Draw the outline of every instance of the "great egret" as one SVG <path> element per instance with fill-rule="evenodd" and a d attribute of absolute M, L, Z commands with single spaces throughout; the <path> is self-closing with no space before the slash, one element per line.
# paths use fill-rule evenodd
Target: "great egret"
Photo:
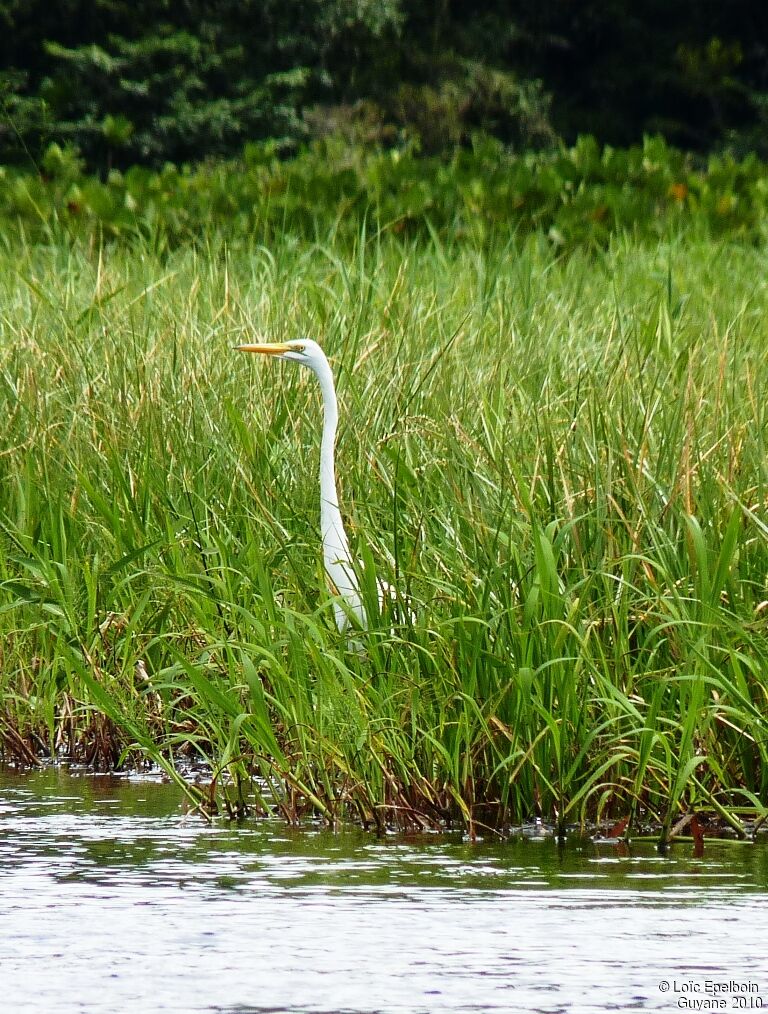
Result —
<path fill-rule="evenodd" d="M 338 418 L 338 407 L 331 367 L 321 347 L 314 340 L 302 338 L 280 343 L 260 343 L 238 345 L 237 350 L 256 353 L 301 364 L 311 369 L 319 381 L 323 402 L 323 426 L 320 455 L 319 479 L 320 483 L 320 521 L 324 566 L 333 590 L 340 600 L 334 603 L 334 613 L 338 629 L 343 632 L 348 628 L 350 616 L 354 617 L 362 628 L 367 627 L 367 618 L 352 560 L 339 506 L 335 474 L 335 442 Z"/>

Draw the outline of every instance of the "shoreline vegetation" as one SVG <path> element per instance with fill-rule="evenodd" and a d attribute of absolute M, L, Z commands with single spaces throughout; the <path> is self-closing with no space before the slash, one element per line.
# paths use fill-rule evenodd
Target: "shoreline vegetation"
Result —
<path fill-rule="evenodd" d="M 287 161 L 269 144 L 251 146 L 237 163 L 83 176 L 75 153 L 52 145 L 38 175 L 0 168 L 0 381 L 6 413 L 0 444 L 0 736 L 4 760 L 31 764 L 46 756 L 107 768 L 147 762 L 161 765 L 205 814 L 281 813 L 290 822 L 316 815 L 335 827 L 350 819 L 378 831 L 462 827 L 474 837 L 540 818 L 557 826 L 609 823 L 626 835 L 653 824 L 663 840 L 711 821 L 741 837 L 768 817 L 768 289 L 765 236 L 768 168 L 754 158 L 698 163 L 655 138 L 629 150 L 601 148 L 587 138 L 557 152 L 513 156 L 485 138 L 471 149 L 442 159 L 322 143 Z M 231 348 L 258 335 L 279 341 L 306 334 L 321 341 L 335 369 L 341 412 L 338 451 L 340 495 L 371 623 L 358 654 L 336 630 L 319 551 L 317 473 L 320 406 L 313 378 L 295 369 L 261 369 Z M 396 587 L 398 599 L 378 615 L 378 578 Z M 180 772 L 200 763 L 209 774 L 202 788 Z"/>
<path fill-rule="evenodd" d="M 543 150 L 516 153 L 488 135 L 476 134 L 471 146 L 440 155 L 420 155 L 417 142 L 390 148 L 351 144 L 341 137 L 328 137 L 286 157 L 277 141 L 247 144 L 240 159 L 152 169 L 140 166 L 89 176 L 77 149 L 52 143 L 41 158 L 38 171 L 0 165 L 0 214 L 4 243 L 135 240 L 160 253 L 220 232 L 230 242 L 270 243 L 288 234 L 310 241 L 341 240 L 355 244 L 360 227 L 409 239 L 437 237 L 447 243 L 481 244 L 539 233 L 560 253 L 584 246 L 603 249 L 617 233 L 627 232 L 639 240 L 658 239 L 681 230 L 708 237 L 764 243 L 768 226 L 768 165 L 755 156 L 712 155 L 706 158 L 685 153 L 658 136 L 646 136 L 641 144 L 622 149 L 600 144 L 590 136 Z"/>

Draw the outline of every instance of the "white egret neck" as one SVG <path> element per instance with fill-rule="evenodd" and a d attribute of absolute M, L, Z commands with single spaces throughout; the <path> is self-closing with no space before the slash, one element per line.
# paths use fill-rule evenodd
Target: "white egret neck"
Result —
<path fill-rule="evenodd" d="M 349 626 L 349 614 L 353 615 L 362 627 L 366 626 L 366 616 L 353 566 L 348 542 L 339 506 L 335 472 L 335 443 L 338 419 L 338 408 L 332 372 L 325 355 L 308 363 L 319 381 L 323 403 L 323 426 L 320 456 L 320 520 L 324 565 L 333 593 L 339 596 L 346 605 L 346 609 L 339 601 L 333 605 L 338 630 L 343 631 Z"/>

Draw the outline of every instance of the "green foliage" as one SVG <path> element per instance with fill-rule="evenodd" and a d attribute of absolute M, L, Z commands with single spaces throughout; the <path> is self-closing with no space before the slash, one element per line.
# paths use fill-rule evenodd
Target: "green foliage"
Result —
<path fill-rule="evenodd" d="M 306 104 L 334 97 L 327 63 L 346 47 L 371 50 L 397 32 L 401 14 L 397 2 L 381 4 L 295 0 L 265 3 L 261 0 L 226 0 L 211 6 L 194 0 L 179 4 L 100 3 L 96 0 L 75 1 L 56 9 L 35 1 L 21 9 L 4 6 L 19 45 L 1 64 L 8 68 L 0 82 L 5 95 L 0 144 L 3 160 L 36 157 L 46 141 L 75 144 L 91 166 L 102 170 L 139 163 L 153 165 L 233 153 L 251 139 L 270 137 L 299 139 L 307 133 L 300 114 Z"/>
<path fill-rule="evenodd" d="M 38 0 L 0 1 L 0 162 L 33 165 L 49 143 L 76 145 L 93 173 L 138 163 L 158 169 L 165 163 L 235 156 L 247 142 L 272 138 L 295 145 L 327 133 L 326 121 L 354 120 L 364 110 L 380 141 L 410 139 L 428 153 L 448 152 L 481 130 L 514 147 L 547 147 L 558 134 L 570 144 L 580 134 L 591 133 L 605 143 L 628 145 L 653 132 L 686 149 L 756 151 L 765 158 L 766 85 L 764 52 L 765 22 L 762 5 L 753 0 L 718 5 L 682 0 L 676 4 L 550 0 L 515 7 L 493 0 L 469 5 L 402 0 L 219 0 L 214 6 L 195 0 L 176 3 L 117 0 L 73 0 L 52 4 Z"/>
<path fill-rule="evenodd" d="M 135 166 L 123 173 L 114 169 L 105 180 L 82 174 L 82 160 L 75 148 L 50 144 L 42 160 L 43 177 L 1 167 L 0 216 L 6 231 L 34 238 L 144 238 L 168 248 L 215 231 L 234 242 L 257 237 L 265 243 L 286 234 L 307 239 L 324 234 L 331 225 L 336 235 L 353 243 L 364 221 L 403 238 L 438 236 L 486 242 L 543 231 L 556 249 L 570 250 L 579 245 L 603 248 L 612 236 L 628 230 L 639 238 L 655 238 L 691 228 L 703 235 L 737 237 L 749 242 L 762 241 L 768 216 L 768 168 L 756 158 L 711 157 L 704 166 L 655 137 L 627 150 L 600 147 L 592 138 L 580 138 L 574 147 L 514 155 L 490 138 L 477 135 L 471 150 L 457 149 L 450 158 L 421 156 L 410 146 L 385 151 L 350 147 L 335 137 L 313 144 L 292 159 L 283 159 L 275 142 L 248 145 L 240 162 L 177 168 L 169 164 L 158 172 Z M 100 127 L 121 138 L 129 129 L 125 122 L 112 121 Z"/>
<path fill-rule="evenodd" d="M 313 812 L 333 824 L 353 816 L 368 826 L 502 828 L 536 814 L 560 823 L 632 815 L 670 828 L 680 811 L 712 812 L 742 829 L 741 813 L 764 814 L 768 788 L 767 492 L 766 411 L 768 295 L 761 283 L 763 248 L 728 240 L 676 235 L 642 243 L 622 232 L 597 251 L 577 248 L 563 258 L 541 232 L 512 240 L 383 232 L 364 226 L 355 236 L 290 234 L 230 245 L 213 232 L 174 251 L 150 232 L 125 244 L 68 238 L 33 244 L 8 237 L 0 259 L 0 386 L 8 409 L 0 444 L 0 718 L 7 754 L 41 751 L 113 764 L 129 751 L 173 767 L 185 759 L 206 762 L 212 785 L 189 794 L 208 810 L 279 812 L 292 821 Z M 359 654 L 336 631 L 317 546 L 317 386 L 297 367 L 247 361 L 230 350 L 245 336 L 319 335 L 336 367 L 342 416 L 338 450 L 342 502 L 363 566 L 362 580 L 372 624 Z M 612 162 L 588 145 L 569 157 L 598 179 Z M 399 600 L 377 615 L 376 576 L 396 587 Z"/>
<path fill-rule="evenodd" d="M 764 44 L 766 25 L 764 5 L 753 0 L 735 0 L 728 4 L 703 5 L 697 0 L 682 0 L 674 5 L 656 2 L 640 4 L 616 0 L 584 0 L 576 5 L 568 0 L 545 0 L 534 5 L 522 5 L 515 11 L 515 29 L 506 41 L 505 57 L 521 77 L 538 78 L 553 96 L 553 126 L 569 141 L 580 133 L 593 134 L 605 142 L 623 146 L 635 142 L 642 133 L 662 133 L 670 143 L 704 152 L 734 143 L 743 154 L 749 149 L 744 142 L 754 142 L 756 151 L 766 158 L 763 107 L 766 95 Z"/>
<path fill-rule="evenodd" d="M 247 76 L 224 89 L 224 93 L 210 98 L 212 79 L 227 80 L 233 66 L 245 59 L 242 48 L 221 47 L 215 36 L 208 39 L 164 25 L 156 35 L 135 41 L 114 37 L 109 51 L 97 45 L 69 48 L 49 42 L 48 53 L 66 66 L 43 90 L 43 98 L 57 113 L 57 136 L 77 143 L 92 163 L 110 166 L 114 161 L 156 163 L 166 159 L 191 159 L 204 151 L 210 156 L 230 151 L 248 137 L 296 135 L 299 126 L 295 110 L 299 95 L 306 84 L 309 71 L 300 68 L 268 74 L 257 80 Z"/>

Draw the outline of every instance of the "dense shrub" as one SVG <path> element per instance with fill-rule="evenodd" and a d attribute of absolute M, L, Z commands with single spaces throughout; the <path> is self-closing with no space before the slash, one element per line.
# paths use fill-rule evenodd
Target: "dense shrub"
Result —
<path fill-rule="evenodd" d="M 136 166 L 124 172 L 112 170 L 104 180 L 83 174 L 81 161 L 75 151 L 52 144 L 43 159 L 41 175 L 1 168 L 0 219 L 34 237 L 60 235 L 126 238 L 140 234 L 170 246 L 200 236 L 203 230 L 219 229 L 231 239 L 289 233 L 311 238 L 332 225 L 339 234 L 357 235 L 363 217 L 374 227 L 405 235 L 438 233 L 455 238 L 470 237 L 481 242 L 492 236 L 542 231 L 556 247 L 568 248 L 578 244 L 602 245 L 617 231 L 630 230 L 641 236 L 657 236 L 684 226 L 755 241 L 764 237 L 768 194 L 768 167 L 752 155 L 743 160 L 712 156 L 705 165 L 654 137 L 626 150 L 600 146 L 591 138 L 582 138 L 572 147 L 515 155 L 491 138 L 477 136 L 471 149 L 457 149 L 451 157 L 422 157 L 411 147 L 373 150 L 349 146 L 331 137 L 285 160 L 273 142 L 247 145 L 240 160 L 180 168 L 169 164 L 159 171 Z"/>
<path fill-rule="evenodd" d="M 325 132 L 323 119 L 343 120 L 344 110 L 364 108 L 381 137 L 393 130 L 434 153 L 467 143 L 476 129 L 519 147 L 542 147 L 557 134 L 571 144 L 582 132 L 619 146 L 636 143 L 644 133 L 658 133 L 685 149 L 768 153 L 768 78 L 764 48 L 768 22 L 765 5 L 754 0 L 704 5 L 696 0 L 628 2 L 541 0 L 534 5 L 487 0 L 472 5 L 424 0 L 222 0 L 213 5 L 200 1 L 69 0 L 54 5 L 40 0 L 0 0 L 0 163 L 37 161 L 50 142 L 76 144 L 93 172 L 139 163 L 159 169 L 164 163 L 236 156 L 246 142 L 274 137 L 297 145 Z"/>

